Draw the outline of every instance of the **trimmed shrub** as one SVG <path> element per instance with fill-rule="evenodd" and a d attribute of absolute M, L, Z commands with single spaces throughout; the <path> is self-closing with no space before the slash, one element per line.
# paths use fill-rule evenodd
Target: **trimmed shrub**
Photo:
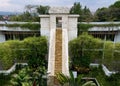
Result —
<path fill-rule="evenodd" d="M 109 68 L 107 69 L 113 70 L 120 71 L 120 68 L 118 66 L 120 63 L 120 43 L 114 43 L 111 41 L 106 41 L 96 38 L 92 37 L 92 36 L 85 33 L 84 33 L 77 38 L 69 42 L 69 55 L 71 59 L 72 67 L 74 68 L 76 68 L 72 66 L 76 66 L 77 63 L 77 68 L 79 65 L 79 67 L 83 66 L 83 62 L 84 63 L 84 67 L 88 67 L 85 65 L 90 65 L 87 63 L 98 63 L 102 64 L 101 63 L 106 65 Z M 84 57 L 84 60 L 81 58 Z"/>
<path fill-rule="evenodd" d="M 47 53 L 47 39 L 44 37 L 29 37 L 31 38 L 26 38 L 26 39 L 22 41 L 16 40 L 10 40 L 6 42 L 2 43 L 0 43 L 0 61 L 3 68 L 6 69 L 10 68 L 15 62 L 22 62 L 26 61 L 25 62 L 29 60 L 33 60 L 35 58 L 40 58 L 42 61 L 45 60 L 45 57 Z M 35 61 L 33 65 L 36 63 Z M 39 62 L 38 62 L 39 64 L 41 63 Z"/>

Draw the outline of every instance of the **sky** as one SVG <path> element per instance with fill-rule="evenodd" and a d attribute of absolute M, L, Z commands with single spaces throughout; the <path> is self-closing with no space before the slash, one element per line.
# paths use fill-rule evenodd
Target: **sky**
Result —
<path fill-rule="evenodd" d="M 99 8 L 106 7 L 110 6 L 110 5 L 115 3 L 117 0 L 0 0 L 0 11 L 16 12 L 22 12 L 26 10 L 24 9 L 26 5 L 30 4 L 31 5 L 43 5 L 56 6 L 54 7 L 59 6 L 69 7 L 73 6 L 74 2 L 81 2 L 79 3 L 83 6 L 81 7 L 87 6 L 92 12 L 96 12 L 94 11 Z"/>

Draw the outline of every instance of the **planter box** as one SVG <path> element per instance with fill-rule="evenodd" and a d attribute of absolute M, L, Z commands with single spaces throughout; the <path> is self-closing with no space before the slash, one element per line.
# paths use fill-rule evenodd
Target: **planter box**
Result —
<path fill-rule="evenodd" d="M 0 70 L 0 73 L 2 73 L 6 75 L 10 74 L 11 72 L 15 71 L 16 65 L 23 65 L 24 66 L 29 64 L 26 63 L 15 63 L 10 69 L 6 70 Z"/>
<path fill-rule="evenodd" d="M 85 78 L 81 78 L 83 79 L 81 80 L 86 82 L 88 81 L 92 81 L 97 85 L 95 86 L 100 86 L 96 78 L 87 77 L 83 77 Z"/>

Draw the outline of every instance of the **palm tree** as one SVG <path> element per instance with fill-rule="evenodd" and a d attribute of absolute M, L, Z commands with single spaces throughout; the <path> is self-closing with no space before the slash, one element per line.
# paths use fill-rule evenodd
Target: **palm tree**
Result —
<path fill-rule="evenodd" d="M 60 73 L 56 74 L 56 77 L 60 84 L 63 86 L 65 85 L 66 86 L 66 85 L 69 86 L 96 86 L 96 85 L 93 81 L 89 81 L 82 85 L 81 80 L 82 78 L 83 77 L 79 75 L 77 78 L 74 78 L 74 76 L 72 72 L 70 72 L 70 76 L 67 76 L 62 73 Z"/>

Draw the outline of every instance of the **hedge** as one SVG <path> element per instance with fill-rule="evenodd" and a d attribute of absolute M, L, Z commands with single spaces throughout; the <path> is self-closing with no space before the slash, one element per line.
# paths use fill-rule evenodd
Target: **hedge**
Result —
<path fill-rule="evenodd" d="M 120 68 L 118 66 L 120 63 L 120 43 L 114 43 L 111 41 L 106 41 L 96 38 L 92 37 L 92 36 L 85 33 L 84 33 L 77 38 L 69 42 L 69 55 L 71 59 L 73 65 L 74 63 L 75 65 L 75 61 L 73 60 L 77 59 L 75 60 L 80 60 L 83 56 L 89 58 L 90 58 L 90 62 L 94 63 L 98 63 L 102 64 L 102 63 L 106 65 L 106 67 L 107 65 L 109 69 L 114 70 L 120 71 Z"/>
<path fill-rule="evenodd" d="M 16 61 L 20 62 L 20 61 L 24 62 L 22 61 L 27 61 L 29 59 L 34 58 L 37 53 L 38 56 L 36 57 L 39 57 L 43 59 L 45 59 L 45 57 L 47 53 L 47 42 L 46 37 L 30 37 L 23 40 L 24 41 L 14 40 L 10 40 L 3 43 L 0 43 L 0 59 L 1 67 L 2 65 L 3 69 L 7 69 L 11 67 Z"/>

